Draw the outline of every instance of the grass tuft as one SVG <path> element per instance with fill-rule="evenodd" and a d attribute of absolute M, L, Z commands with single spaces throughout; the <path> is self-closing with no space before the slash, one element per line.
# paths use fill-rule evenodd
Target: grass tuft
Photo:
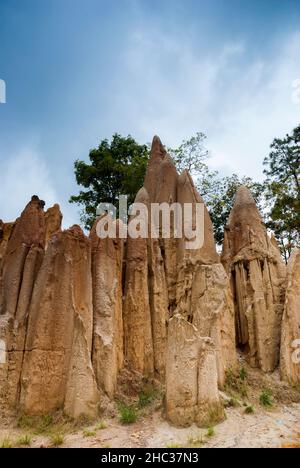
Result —
<path fill-rule="evenodd" d="M 207 437 L 211 438 L 212 437 L 215 435 L 215 431 L 213 427 L 209 427 L 207 431 Z"/>
<path fill-rule="evenodd" d="M 269 389 L 265 389 L 261 394 L 259 398 L 260 405 L 266 408 L 270 408 L 273 407 L 273 401 L 272 397 L 273 395 L 271 390 Z"/>
<path fill-rule="evenodd" d="M 13 447 L 13 444 L 10 438 L 9 437 L 5 437 L 0 443 L 0 448 L 5 449 L 9 449 Z"/>
<path fill-rule="evenodd" d="M 25 447 L 30 447 L 32 443 L 32 438 L 29 434 L 25 434 L 25 435 L 20 436 L 17 441 L 17 445 L 21 447 L 27 446 Z"/>
<path fill-rule="evenodd" d="M 58 447 L 62 445 L 63 445 L 64 441 L 64 436 L 62 434 L 58 433 L 55 433 L 51 435 L 50 439 L 51 443 L 54 447 Z"/>
<path fill-rule="evenodd" d="M 255 409 L 254 409 L 253 405 L 248 405 L 245 409 L 245 414 L 253 414 L 255 413 Z"/>
<path fill-rule="evenodd" d="M 127 405 L 124 403 L 120 403 L 119 406 L 119 418 L 121 423 L 124 424 L 131 424 L 136 422 L 137 418 L 137 413 L 136 408 L 132 405 Z"/>

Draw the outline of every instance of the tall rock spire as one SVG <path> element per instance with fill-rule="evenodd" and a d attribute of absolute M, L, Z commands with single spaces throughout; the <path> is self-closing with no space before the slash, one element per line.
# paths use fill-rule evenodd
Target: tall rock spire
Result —
<path fill-rule="evenodd" d="M 225 236 L 222 257 L 222 261 L 230 276 L 234 293 L 236 314 L 238 345 L 247 351 L 248 358 L 251 365 L 256 366 L 267 372 L 273 371 L 278 364 L 279 359 L 280 335 L 283 307 L 285 280 L 285 268 L 279 252 L 269 237 L 256 204 L 249 190 L 245 187 L 241 187 L 238 191 L 225 231 Z"/>

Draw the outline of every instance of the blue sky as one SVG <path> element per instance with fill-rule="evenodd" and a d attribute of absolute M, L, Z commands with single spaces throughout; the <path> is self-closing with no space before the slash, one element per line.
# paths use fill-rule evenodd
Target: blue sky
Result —
<path fill-rule="evenodd" d="M 159 134 L 166 145 L 173 147 L 199 130 L 207 134 L 207 145 L 211 154 L 211 166 L 226 175 L 235 172 L 261 178 L 263 159 L 273 138 L 284 134 L 300 123 L 300 104 L 292 101 L 292 83 L 300 77 L 300 5 L 298 0 L 252 0 L 210 0 L 0 0 L 0 79 L 5 80 L 7 88 L 7 104 L 0 104 L 0 218 L 7 220 L 16 218 L 32 194 L 38 194 L 48 205 L 59 202 L 65 215 L 65 227 L 79 220 L 77 207 L 68 204 L 69 196 L 77 192 L 73 170 L 73 160 L 87 158 L 89 149 L 97 145 L 103 137 L 110 138 L 113 133 L 131 134 L 141 143 L 149 142 L 154 134 Z"/>

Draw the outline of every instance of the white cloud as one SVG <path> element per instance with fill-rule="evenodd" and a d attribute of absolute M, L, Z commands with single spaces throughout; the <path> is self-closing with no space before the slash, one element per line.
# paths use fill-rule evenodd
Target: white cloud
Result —
<path fill-rule="evenodd" d="M 30 200 L 32 195 L 37 195 L 46 202 L 47 207 L 49 207 L 58 201 L 54 185 L 51 180 L 46 165 L 36 150 L 29 148 L 20 151 L 6 159 L 0 162 L 0 208 L 1 206 L 0 218 L 6 221 L 16 219 Z"/>
<path fill-rule="evenodd" d="M 125 128 L 141 141 L 149 141 L 154 133 L 158 133 L 167 145 L 176 145 L 198 131 L 204 131 L 208 137 L 208 145 L 212 155 L 211 165 L 226 174 L 234 172 L 260 178 L 262 174 L 262 161 L 268 153 L 270 144 L 274 138 L 292 130 L 300 121 L 300 104 L 296 105 L 292 98 L 294 80 L 300 78 L 299 52 L 300 48 L 300 32 L 296 32 L 285 38 L 274 42 L 274 49 L 272 53 L 262 50 L 254 53 L 250 45 L 243 41 L 223 45 L 213 51 L 208 44 L 206 53 L 202 43 L 196 48 L 194 43 L 188 43 L 179 36 L 173 37 L 156 28 L 145 28 L 133 33 L 125 56 L 122 77 L 123 86 L 115 95 L 113 110 L 119 121 L 123 120 Z"/>

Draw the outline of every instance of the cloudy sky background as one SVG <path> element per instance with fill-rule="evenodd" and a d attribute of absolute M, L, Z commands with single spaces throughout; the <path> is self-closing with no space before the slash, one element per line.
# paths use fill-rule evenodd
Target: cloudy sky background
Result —
<path fill-rule="evenodd" d="M 262 179 L 262 162 L 274 137 L 284 135 L 300 123 L 300 103 L 292 101 L 293 82 L 300 78 L 300 5 L 298 0 L 210 0 L 4 0 L 0 0 L 0 79 L 5 79 L 7 87 L 7 104 L 0 104 L 0 218 L 8 221 L 17 217 L 33 193 L 38 194 L 49 205 L 59 201 L 63 210 L 65 227 L 79 221 L 78 207 L 68 204 L 69 196 L 78 192 L 74 178 L 73 163 L 76 158 L 87 159 L 89 150 L 98 145 L 102 138 L 110 138 L 113 133 L 130 134 L 141 143 L 148 143 L 156 133 L 167 146 L 175 146 L 198 131 L 205 132 L 211 156 L 210 165 L 225 175 L 236 173 Z"/>

